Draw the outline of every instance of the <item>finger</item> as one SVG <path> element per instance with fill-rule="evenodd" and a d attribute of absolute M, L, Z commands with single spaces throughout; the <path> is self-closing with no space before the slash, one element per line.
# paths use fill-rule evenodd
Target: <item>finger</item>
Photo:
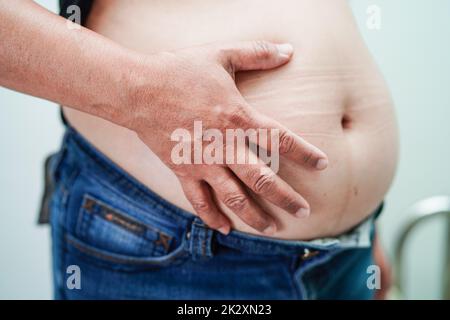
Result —
<path fill-rule="evenodd" d="M 241 152 L 249 152 L 249 164 L 228 164 L 229 168 L 256 194 L 267 200 L 278 207 L 282 208 L 287 212 L 301 218 L 309 216 L 310 212 L 310 207 L 306 200 L 300 195 L 288 184 L 277 175 L 260 160 L 256 158 L 256 155 L 248 151 L 240 151 Z"/>
<path fill-rule="evenodd" d="M 275 151 L 280 155 L 293 161 L 304 165 L 309 168 L 313 168 L 317 170 L 324 170 L 328 165 L 328 159 L 325 153 L 290 130 L 276 121 L 256 111 L 244 102 L 242 102 L 243 106 L 236 108 L 236 112 L 229 116 L 230 126 L 234 124 L 243 130 L 254 129 L 258 130 L 258 141 L 255 142 L 259 147 L 269 150 L 273 155 Z M 262 139 L 262 132 L 265 132 L 267 139 Z M 268 131 L 262 131 L 259 129 L 265 129 Z"/>
<path fill-rule="evenodd" d="M 217 230 L 225 235 L 229 233 L 231 224 L 229 220 L 217 207 L 212 199 L 212 195 L 206 183 L 202 181 L 198 181 L 187 179 L 180 179 L 181 184 L 186 197 L 191 204 L 200 219 L 204 222 L 211 228 Z"/>
<path fill-rule="evenodd" d="M 287 128 L 283 126 L 276 121 L 261 114 L 258 120 L 263 128 L 271 128 L 278 129 L 278 144 L 277 148 L 280 155 L 292 160 L 298 163 L 302 163 L 307 166 L 319 170 L 324 170 L 328 165 L 328 159 L 325 153 L 315 146 L 308 142 L 300 136 L 295 134 Z M 273 152 L 272 144 L 269 145 L 269 150 Z"/>
<path fill-rule="evenodd" d="M 242 185 L 228 169 L 210 178 L 206 178 L 206 180 L 215 192 L 218 199 L 227 207 L 232 211 L 245 223 L 251 227 L 261 232 L 271 235 L 276 232 L 276 225 L 272 218 L 268 215 L 260 208 L 246 191 Z"/>
<path fill-rule="evenodd" d="M 238 71 L 255 70 L 263 70 L 275 68 L 289 62 L 293 54 L 294 50 L 291 44 L 276 44 L 265 41 L 249 41 L 247 42 L 241 42 L 233 44 L 220 48 L 220 53 L 219 58 L 226 69 L 230 69 L 234 72 Z"/>

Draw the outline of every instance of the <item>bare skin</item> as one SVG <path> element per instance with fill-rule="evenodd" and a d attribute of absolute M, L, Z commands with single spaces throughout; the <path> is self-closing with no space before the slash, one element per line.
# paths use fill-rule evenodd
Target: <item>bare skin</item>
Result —
<path fill-rule="evenodd" d="M 320 149 L 328 156 L 329 166 L 324 171 L 311 170 L 290 160 L 282 160 L 278 175 L 303 197 L 309 204 L 311 213 L 307 219 L 299 219 L 258 196 L 253 195 L 257 203 L 276 221 L 277 230 L 272 236 L 279 238 L 308 240 L 313 238 L 337 235 L 351 228 L 368 216 L 382 201 L 394 175 L 397 159 L 397 130 L 393 106 L 385 83 L 362 40 L 354 23 L 350 9 L 345 0 L 303 0 L 265 1 L 263 6 L 260 1 L 183 1 L 182 5 L 176 1 L 138 1 L 96 0 L 88 22 L 89 28 L 132 50 L 150 54 L 167 50 L 172 51 L 213 43 L 224 43 L 262 39 L 279 43 L 289 42 L 294 46 L 295 52 L 290 62 L 274 70 L 243 72 L 236 74 L 237 85 L 246 102 L 262 114 L 277 121 Z M 131 131 L 77 111 L 66 109 L 66 115 L 70 122 L 100 150 L 144 184 L 167 200 L 188 211 L 195 212 L 175 174 L 159 158 L 156 151 L 148 148 Z M 247 225 L 219 199 L 218 204 L 237 230 L 261 235 L 263 233 Z"/>
<path fill-rule="evenodd" d="M 387 88 L 356 30 L 351 13 L 345 1 L 305 0 L 261 3 L 257 1 L 236 2 L 232 1 L 214 2 L 195 1 L 175 2 L 96 0 L 88 24 L 89 29 L 69 30 L 64 21 L 29 1 L 0 1 L 0 34 L 3 44 L 0 48 L 0 84 L 66 105 L 65 113 L 70 122 L 99 149 L 144 184 L 175 205 L 199 215 L 212 227 L 226 233 L 230 228 L 287 239 L 309 239 L 340 234 L 367 217 L 382 200 L 394 175 L 397 158 L 397 134 L 394 112 Z M 196 119 L 202 119 L 215 129 L 239 123 L 239 127 L 281 128 L 296 143 L 282 160 L 279 174 L 270 178 L 272 192 L 258 193 L 255 186 L 254 167 L 239 168 L 205 167 L 174 168 L 167 159 L 172 144 L 160 142 L 175 128 L 185 127 Z M 306 220 L 295 216 L 303 207 L 312 213 Z M 286 46 L 279 48 L 273 44 L 290 42 L 295 50 L 294 57 Z M 262 69 L 266 70 L 236 73 L 237 90 L 233 80 L 234 70 Z M 211 105 L 224 105 L 219 115 L 211 112 Z M 330 164 L 328 168 L 318 165 L 321 158 Z"/>
<path fill-rule="evenodd" d="M 308 202 L 287 183 L 270 170 L 262 170 L 263 165 L 174 165 L 170 156 L 174 143 L 169 137 L 176 128 L 184 128 L 200 118 L 207 126 L 224 132 L 229 128 L 275 128 L 280 130 L 280 150 L 285 158 L 312 171 L 324 170 L 329 162 L 324 153 L 276 121 L 258 112 L 247 103 L 238 90 L 234 81 L 236 71 L 266 70 L 278 67 L 288 62 L 292 58 L 293 48 L 288 44 L 277 44 L 264 41 L 226 42 L 151 54 L 128 49 L 86 29 L 75 30 L 67 27 L 66 21 L 48 12 L 31 1 L 18 2 L 0 1 L 0 34 L 3 44 L 0 48 L 0 85 L 60 103 L 118 129 L 107 140 L 113 141 L 120 138 L 121 132 L 132 133 L 130 144 L 139 144 L 158 159 L 176 180 L 176 184 L 195 212 L 212 228 L 226 234 L 230 231 L 231 224 L 229 218 L 218 206 L 213 194 L 244 223 L 255 230 L 270 235 L 275 234 L 277 227 L 274 217 L 268 215 L 248 193 L 253 192 L 296 218 L 309 215 L 310 209 Z M 133 153 L 127 157 L 133 158 L 137 155 Z"/>

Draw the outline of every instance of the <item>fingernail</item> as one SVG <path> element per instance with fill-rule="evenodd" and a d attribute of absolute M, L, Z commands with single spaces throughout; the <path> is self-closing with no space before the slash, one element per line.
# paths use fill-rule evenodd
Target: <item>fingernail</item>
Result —
<path fill-rule="evenodd" d="M 295 214 L 296 217 L 301 218 L 305 218 L 309 216 L 310 214 L 310 210 L 306 208 L 300 208 Z"/>
<path fill-rule="evenodd" d="M 281 56 L 285 58 L 289 58 L 293 53 L 294 50 L 292 45 L 288 43 L 284 43 L 286 44 L 278 44 L 277 47 L 280 57 Z"/>
<path fill-rule="evenodd" d="M 219 228 L 218 227 L 218 231 L 223 234 L 226 235 L 228 235 L 230 231 L 230 230 L 229 226 L 224 226 Z"/>
<path fill-rule="evenodd" d="M 316 164 L 316 168 L 319 170 L 321 170 L 325 169 L 328 165 L 328 160 L 326 159 L 319 159 Z"/>
<path fill-rule="evenodd" d="M 263 234 L 264 233 L 268 235 L 273 235 L 276 231 L 276 227 L 275 223 L 271 223 L 267 228 L 263 230 Z"/>

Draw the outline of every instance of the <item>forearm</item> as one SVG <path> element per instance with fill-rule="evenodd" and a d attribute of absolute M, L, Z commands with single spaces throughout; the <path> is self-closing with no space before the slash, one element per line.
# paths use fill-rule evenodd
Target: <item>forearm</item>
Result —
<path fill-rule="evenodd" d="M 67 26 L 66 20 L 55 15 L 31 1 L 14 1 L 0 0 L 0 85 L 25 93 L 56 102 L 106 119 L 117 123 L 126 122 L 125 117 L 131 112 L 124 112 L 127 91 L 130 77 L 138 62 L 140 55 L 124 48 L 105 38 L 85 28 L 77 29 L 72 29 Z"/>

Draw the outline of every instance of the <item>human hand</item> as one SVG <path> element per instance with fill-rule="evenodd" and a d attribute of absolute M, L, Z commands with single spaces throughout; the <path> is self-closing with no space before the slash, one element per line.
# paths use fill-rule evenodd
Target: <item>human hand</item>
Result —
<path fill-rule="evenodd" d="M 262 210 L 247 192 L 246 187 L 259 196 L 290 213 L 299 217 L 309 216 L 310 208 L 306 200 L 294 190 L 249 149 L 248 144 L 243 146 L 225 145 L 223 151 L 233 148 L 232 153 L 245 152 L 255 162 L 237 163 L 216 163 L 180 164 L 173 160 L 173 152 L 176 142 L 172 141 L 171 136 L 178 129 L 186 129 L 192 132 L 195 121 L 201 121 L 203 127 L 214 130 L 226 136 L 226 129 L 278 129 L 280 140 L 263 145 L 259 138 L 255 143 L 272 152 L 278 151 L 281 156 L 314 170 L 321 170 L 326 168 L 328 161 L 324 153 L 282 125 L 254 110 L 244 99 L 238 90 L 234 81 L 235 73 L 239 71 L 272 69 L 287 63 L 293 54 L 293 47 L 288 44 L 278 45 L 262 41 L 237 43 L 229 45 L 211 45 L 167 52 L 145 57 L 137 70 L 134 70 L 126 101 L 132 111 L 125 125 L 136 132 L 142 141 L 176 174 L 183 188 L 185 195 L 200 218 L 212 228 L 226 234 L 230 231 L 230 221 L 220 210 L 215 201 L 220 201 L 248 225 L 261 232 L 272 235 L 276 230 L 276 225 L 272 217 Z M 189 138 L 182 141 L 195 151 L 195 134 Z M 278 145 L 278 150 L 271 150 L 274 145 Z"/>

